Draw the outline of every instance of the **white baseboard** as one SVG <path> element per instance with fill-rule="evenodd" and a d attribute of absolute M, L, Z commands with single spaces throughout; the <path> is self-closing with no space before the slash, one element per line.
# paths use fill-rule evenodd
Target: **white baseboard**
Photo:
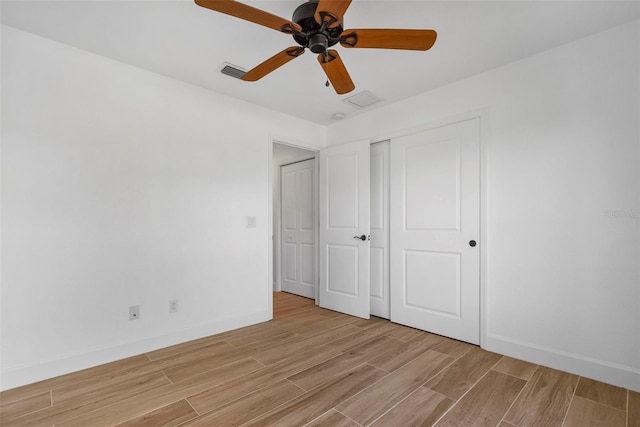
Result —
<path fill-rule="evenodd" d="M 177 330 L 168 331 L 159 335 L 150 337 L 135 341 L 119 343 L 109 347 L 89 349 L 83 352 L 52 360 L 46 360 L 33 364 L 21 366 L 4 370 L 0 373 L 0 391 L 6 390 L 104 364 L 200 338 L 270 320 L 273 314 L 266 312 L 261 312 L 241 317 L 223 320 L 219 322 L 199 325 Z"/>
<path fill-rule="evenodd" d="M 632 390 L 640 392 L 640 369 L 624 366 L 561 351 L 516 340 L 506 337 L 495 335 L 486 335 L 483 349 L 490 351 L 556 369 Z"/>

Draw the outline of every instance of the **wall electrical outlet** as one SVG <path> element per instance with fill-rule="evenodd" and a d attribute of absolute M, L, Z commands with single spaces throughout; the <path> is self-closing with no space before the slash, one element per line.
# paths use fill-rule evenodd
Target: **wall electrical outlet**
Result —
<path fill-rule="evenodd" d="M 140 309 L 139 305 L 129 306 L 129 319 L 132 320 L 136 320 L 140 318 Z"/>
<path fill-rule="evenodd" d="M 169 301 L 169 311 L 170 313 L 174 313 L 178 312 L 179 305 L 178 304 L 178 300 L 176 299 Z"/>

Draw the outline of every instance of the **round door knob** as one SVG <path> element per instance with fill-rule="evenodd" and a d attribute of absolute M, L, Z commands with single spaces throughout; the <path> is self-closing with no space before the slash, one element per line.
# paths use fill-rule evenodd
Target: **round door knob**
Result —
<path fill-rule="evenodd" d="M 471 240 L 469 243 L 469 244 L 471 247 L 475 247 L 477 243 L 476 242 L 475 240 Z"/>

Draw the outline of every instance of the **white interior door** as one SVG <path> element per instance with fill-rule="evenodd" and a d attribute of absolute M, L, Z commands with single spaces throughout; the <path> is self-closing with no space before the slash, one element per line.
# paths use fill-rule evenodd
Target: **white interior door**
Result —
<path fill-rule="evenodd" d="M 364 318 L 369 318 L 370 310 L 369 273 L 369 218 L 370 143 L 365 141 L 328 148 L 320 151 L 320 167 L 319 252 L 320 283 L 319 290 L 319 306 Z M 365 241 L 358 238 L 364 235 Z"/>
<path fill-rule="evenodd" d="M 316 295 L 316 259 L 315 240 L 316 228 L 314 178 L 315 158 L 281 167 L 281 229 L 282 290 L 302 296 L 315 299 Z"/>
<path fill-rule="evenodd" d="M 370 205 L 370 229 L 371 233 L 370 248 L 370 314 L 388 319 L 390 311 L 389 292 L 389 226 L 390 222 L 389 217 L 389 140 L 371 145 L 371 151 L 370 192 L 371 196 Z"/>
<path fill-rule="evenodd" d="M 479 249 L 480 181 L 479 118 L 395 139 L 391 143 L 391 320 L 396 322 L 475 344 L 479 344 Z"/>

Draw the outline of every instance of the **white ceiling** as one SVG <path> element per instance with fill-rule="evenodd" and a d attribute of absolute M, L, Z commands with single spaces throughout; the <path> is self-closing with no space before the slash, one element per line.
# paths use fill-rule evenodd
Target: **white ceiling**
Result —
<path fill-rule="evenodd" d="M 286 47 L 296 45 L 291 37 L 267 28 L 199 7 L 191 0 L 165 1 L 133 1 L 123 0 L 101 1 L 5 1 L 1 2 L 2 23 L 224 94 L 321 124 L 331 124 L 333 113 L 342 112 L 349 118 L 361 113 L 520 59 L 571 41 L 640 18 L 640 2 L 592 1 L 396 1 L 354 0 L 345 15 L 344 28 L 423 28 L 437 30 L 438 38 L 433 48 L 426 52 L 337 48 L 356 86 L 355 91 L 341 96 L 325 86 L 326 77 L 310 51 L 257 82 L 248 83 L 223 75 L 219 71 L 225 62 L 249 69 Z M 245 3 L 288 19 L 303 0 L 270 1 L 246 0 Z M 370 91 L 385 101 L 361 111 L 347 104 L 342 100 L 365 90 Z"/>

